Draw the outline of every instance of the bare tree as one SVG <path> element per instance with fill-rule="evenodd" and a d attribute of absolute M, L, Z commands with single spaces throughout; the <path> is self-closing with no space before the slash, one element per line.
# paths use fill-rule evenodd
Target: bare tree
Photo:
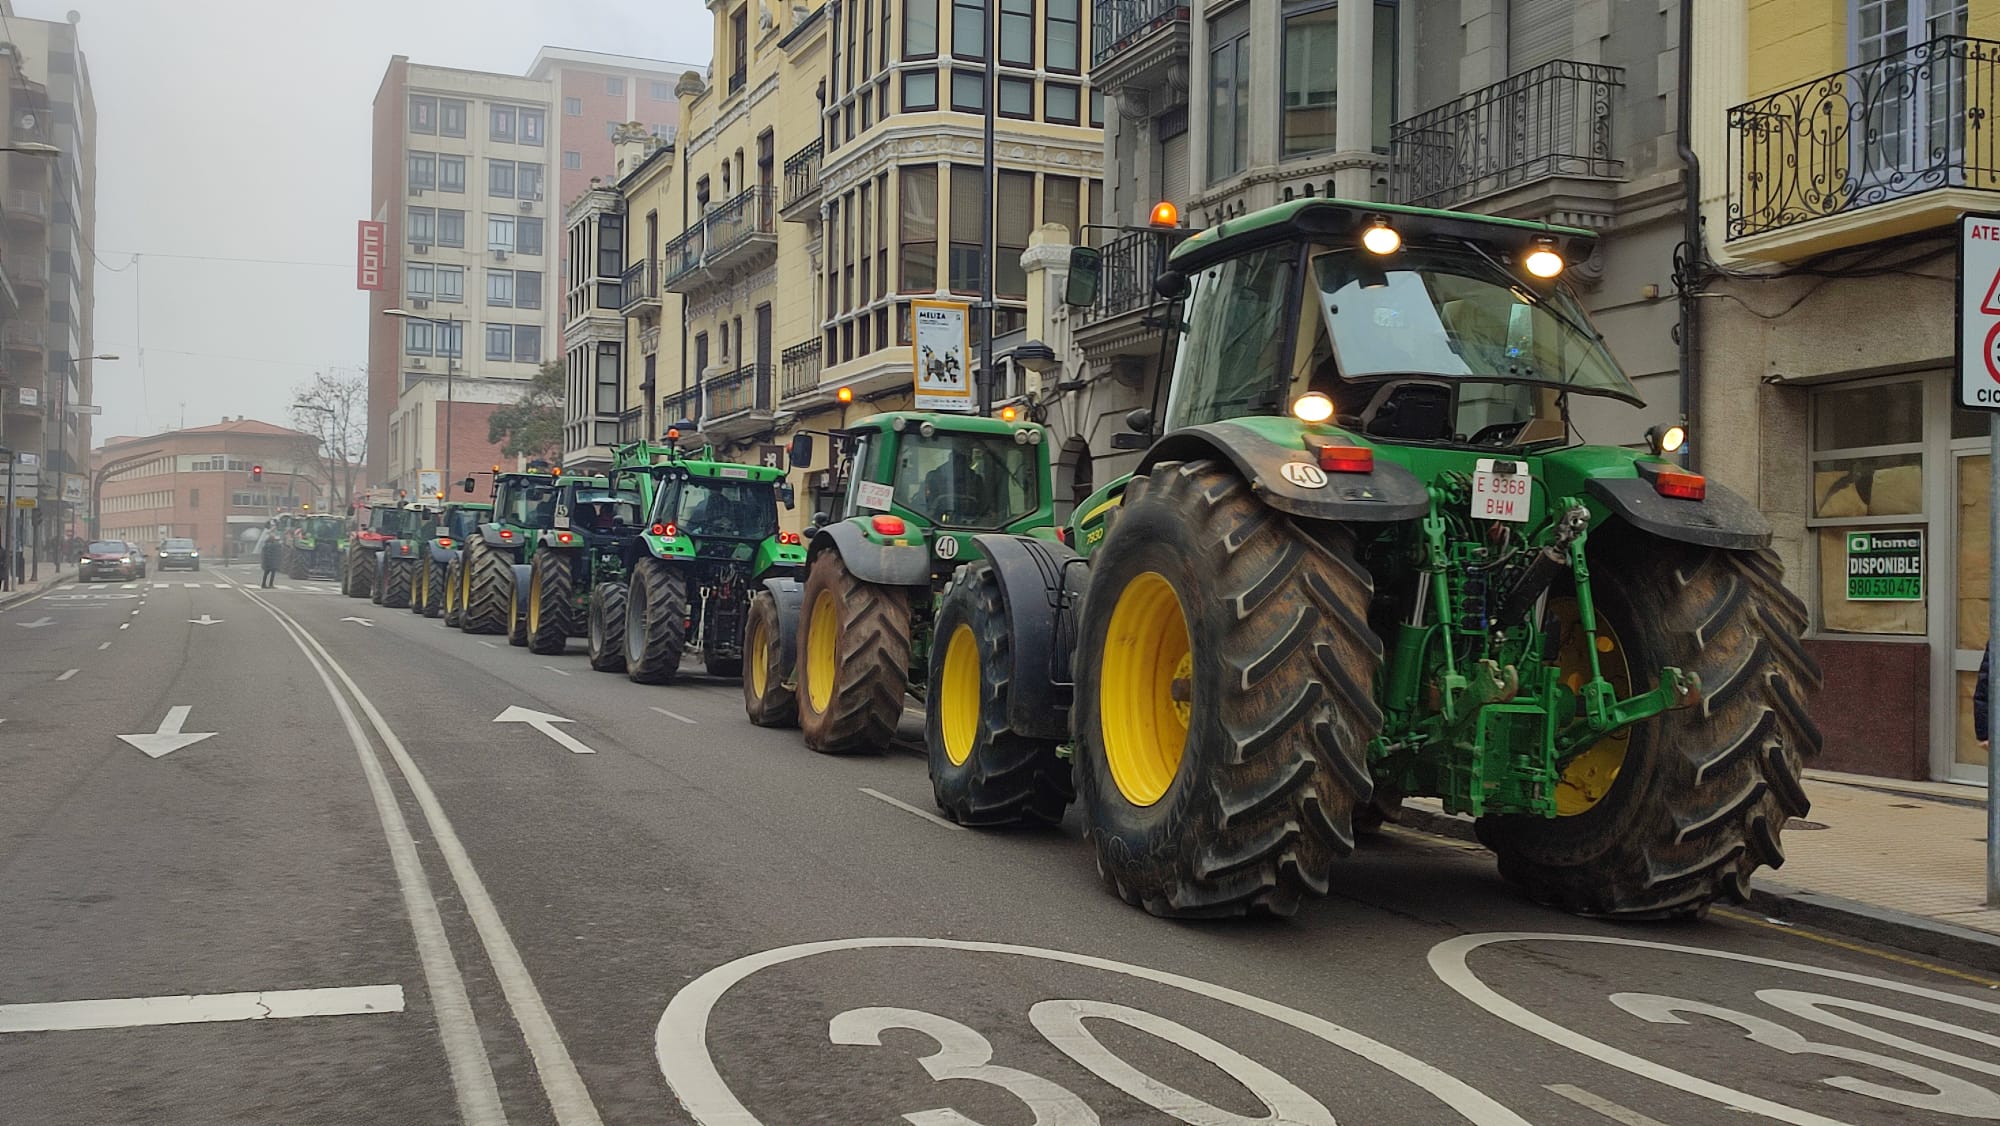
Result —
<path fill-rule="evenodd" d="M 356 483 L 366 449 L 367 429 L 367 383 L 364 375 L 315 372 L 313 378 L 296 388 L 291 415 L 295 428 L 311 436 L 313 458 L 321 465 L 326 475 L 331 511 L 344 512 L 356 493 Z"/>

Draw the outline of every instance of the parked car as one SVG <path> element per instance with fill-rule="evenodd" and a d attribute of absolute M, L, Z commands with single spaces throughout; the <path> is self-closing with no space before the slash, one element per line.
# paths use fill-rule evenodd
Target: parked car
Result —
<path fill-rule="evenodd" d="M 168 538 L 162 542 L 158 555 L 158 564 L 163 572 L 171 568 L 183 568 L 196 571 L 200 570 L 200 555 L 193 540 L 188 538 Z"/>
<path fill-rule="evenodd" d="M 79 561 L 78 580 L 86 582 L 105 578 L 129 580 L 144 577 L 144 556 L 125 541 L 101 540 L 88 543 Z"/>

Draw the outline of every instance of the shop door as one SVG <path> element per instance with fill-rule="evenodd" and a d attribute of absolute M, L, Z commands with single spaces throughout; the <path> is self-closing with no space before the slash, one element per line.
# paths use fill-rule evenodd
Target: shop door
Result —
<path fill-rule="evenodd" d="M 1988 453 L 1956 449 L 1952 460 L 1954 496 L 1953 523 L 1955 585 L 1951 689 L 1953 726 L 1949 733 L 1951 754 L 1946 775 L 1952 781 L 1985 783 L 1987 751 L 1978 745 L 1974 733 L 1972 703 L 1981 656 L 1989 634 L 1990 555 L 1988 494 L 1990 466 Z"/>

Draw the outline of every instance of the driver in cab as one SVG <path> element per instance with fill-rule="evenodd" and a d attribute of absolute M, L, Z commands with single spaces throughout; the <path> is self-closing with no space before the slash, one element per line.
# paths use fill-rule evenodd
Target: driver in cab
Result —
<path fill-rule="evenodd" d="M 940 524 L 969 523 L 981 519 L 991 508 L 992 486 L 985 471 L 986 451 L 977 448 L 969 452 L 957 449 L 949 450 L 946 458 L 926 474 L 919 495 L 921 510 L 931 514 Z"/>

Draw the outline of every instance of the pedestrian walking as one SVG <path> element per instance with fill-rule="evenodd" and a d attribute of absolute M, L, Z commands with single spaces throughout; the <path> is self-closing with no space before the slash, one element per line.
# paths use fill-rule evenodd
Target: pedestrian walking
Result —
<path fill-rule="evenodd" d="M 267 533 L 264 537 L 260 549 L 262 572 L 261 588 L 272 588 L 275 584 L 275 578 L 279 562 L 279 544 L 277 538 Z"/>
<path fill-rule="evenodd" d="M 1976 740 L 1981 748 L 1988 748 L 1990 740 L 1989 704 L 1990 695 L 1989 682 L 1989 668 L 1992 649 L 1990 644 L 1982 656 L 1973 699 L 1973 715 Z"/>

